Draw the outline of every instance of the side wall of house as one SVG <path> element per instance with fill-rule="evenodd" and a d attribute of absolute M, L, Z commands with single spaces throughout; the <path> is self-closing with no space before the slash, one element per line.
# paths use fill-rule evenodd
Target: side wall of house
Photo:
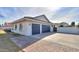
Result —
<path fill-rule="evenodd" d="M 28 22 L 19 22 L 21 23 L 16 23 L 17 27 L 16 31 L 14 26 L 13 29 L 11 31 L 19 34 L 26 35 L 33 35 L 31 34 L 32 30 L 31 31 L 32 27 L 31 24 Z M 19 30 L 19 24 L 22 24 L 22 30 Z M 14 23 L 14 25 L 15 25 L 15 24 Z"/>

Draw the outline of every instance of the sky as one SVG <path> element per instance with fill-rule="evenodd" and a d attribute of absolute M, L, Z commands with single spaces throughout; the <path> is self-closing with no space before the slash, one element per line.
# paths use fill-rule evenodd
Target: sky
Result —
<path fill-rule="evenodd" d="M 57 23 L 64 22 L 70 23 L 74 21 L 74 22 L 78 23 L 79 21 L 79 8 L 77 7 L 0 7 L 0 24 L 2 24 L 6 22 L 12 22 L 18 19 L 26 16 L 26 17 L 29 16 L 36 17 L 34 16 L 42 15 L 42 14 L 46 15 L 49 20 L 53 23 Z"/>

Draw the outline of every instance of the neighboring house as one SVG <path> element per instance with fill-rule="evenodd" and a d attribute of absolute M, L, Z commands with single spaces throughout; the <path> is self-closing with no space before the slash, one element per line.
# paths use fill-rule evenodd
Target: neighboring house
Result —
<path fill-rule="evenodd" d="M 60 25 L 60 26 L 67 27 L 69 26 L 69 24 L 65 22 L 61 22 Z"/>
<path fill-rule="evenodd" d="M 1 25 L 1 29 L 7 30 L 11 30 L 12 28 L 12 23 L 8 23 L 6 22 L 2 27 Z"/>
<path fill-rule="evenodd" d="M 55 27 L 68 27 L 69 25 L 69 24 L 65 22 L 60 22 L 62 23 L 54 23 Z"/>
<path fill-rule="evenodd" d="M 59 27 L 60 25 L 60 23 L 53 23 L 54 26 L 52 27 L 56 26 L 54 27 Z"/>
<path fill-rule="evenodd" d="M 30 36 L 31 35 L 44 33 L 48 32 L 52 32 L 53 30 L 53 28 L 50 21 L 49 21 L 45 15 L 39 15 L 41 16 L 33 17 L 25 17 L 20 19 L 13 22 L 13 29 L 10 31 L 24 35 L 26 35 Z"/>

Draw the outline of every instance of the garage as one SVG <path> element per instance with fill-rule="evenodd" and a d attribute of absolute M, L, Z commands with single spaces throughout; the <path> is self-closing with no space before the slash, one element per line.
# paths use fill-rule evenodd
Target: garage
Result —
<path fill-rule="evenodd" d="M 50 32 L 50 26 L 48 25 L 42 25 L 42 33 L 49 32 Z"/>
<path fill-rule="evenodd" d="M 40 24 L 32 24 L 32 32 L 33 36 L 35 34 L 40 34 Z"/>

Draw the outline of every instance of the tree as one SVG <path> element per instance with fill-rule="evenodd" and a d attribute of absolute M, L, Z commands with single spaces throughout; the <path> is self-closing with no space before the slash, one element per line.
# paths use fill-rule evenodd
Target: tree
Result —
<path fill-rule="evenodd" d="M 71 22 L 71 26 L 75 26 L 75 22 Z"/>

